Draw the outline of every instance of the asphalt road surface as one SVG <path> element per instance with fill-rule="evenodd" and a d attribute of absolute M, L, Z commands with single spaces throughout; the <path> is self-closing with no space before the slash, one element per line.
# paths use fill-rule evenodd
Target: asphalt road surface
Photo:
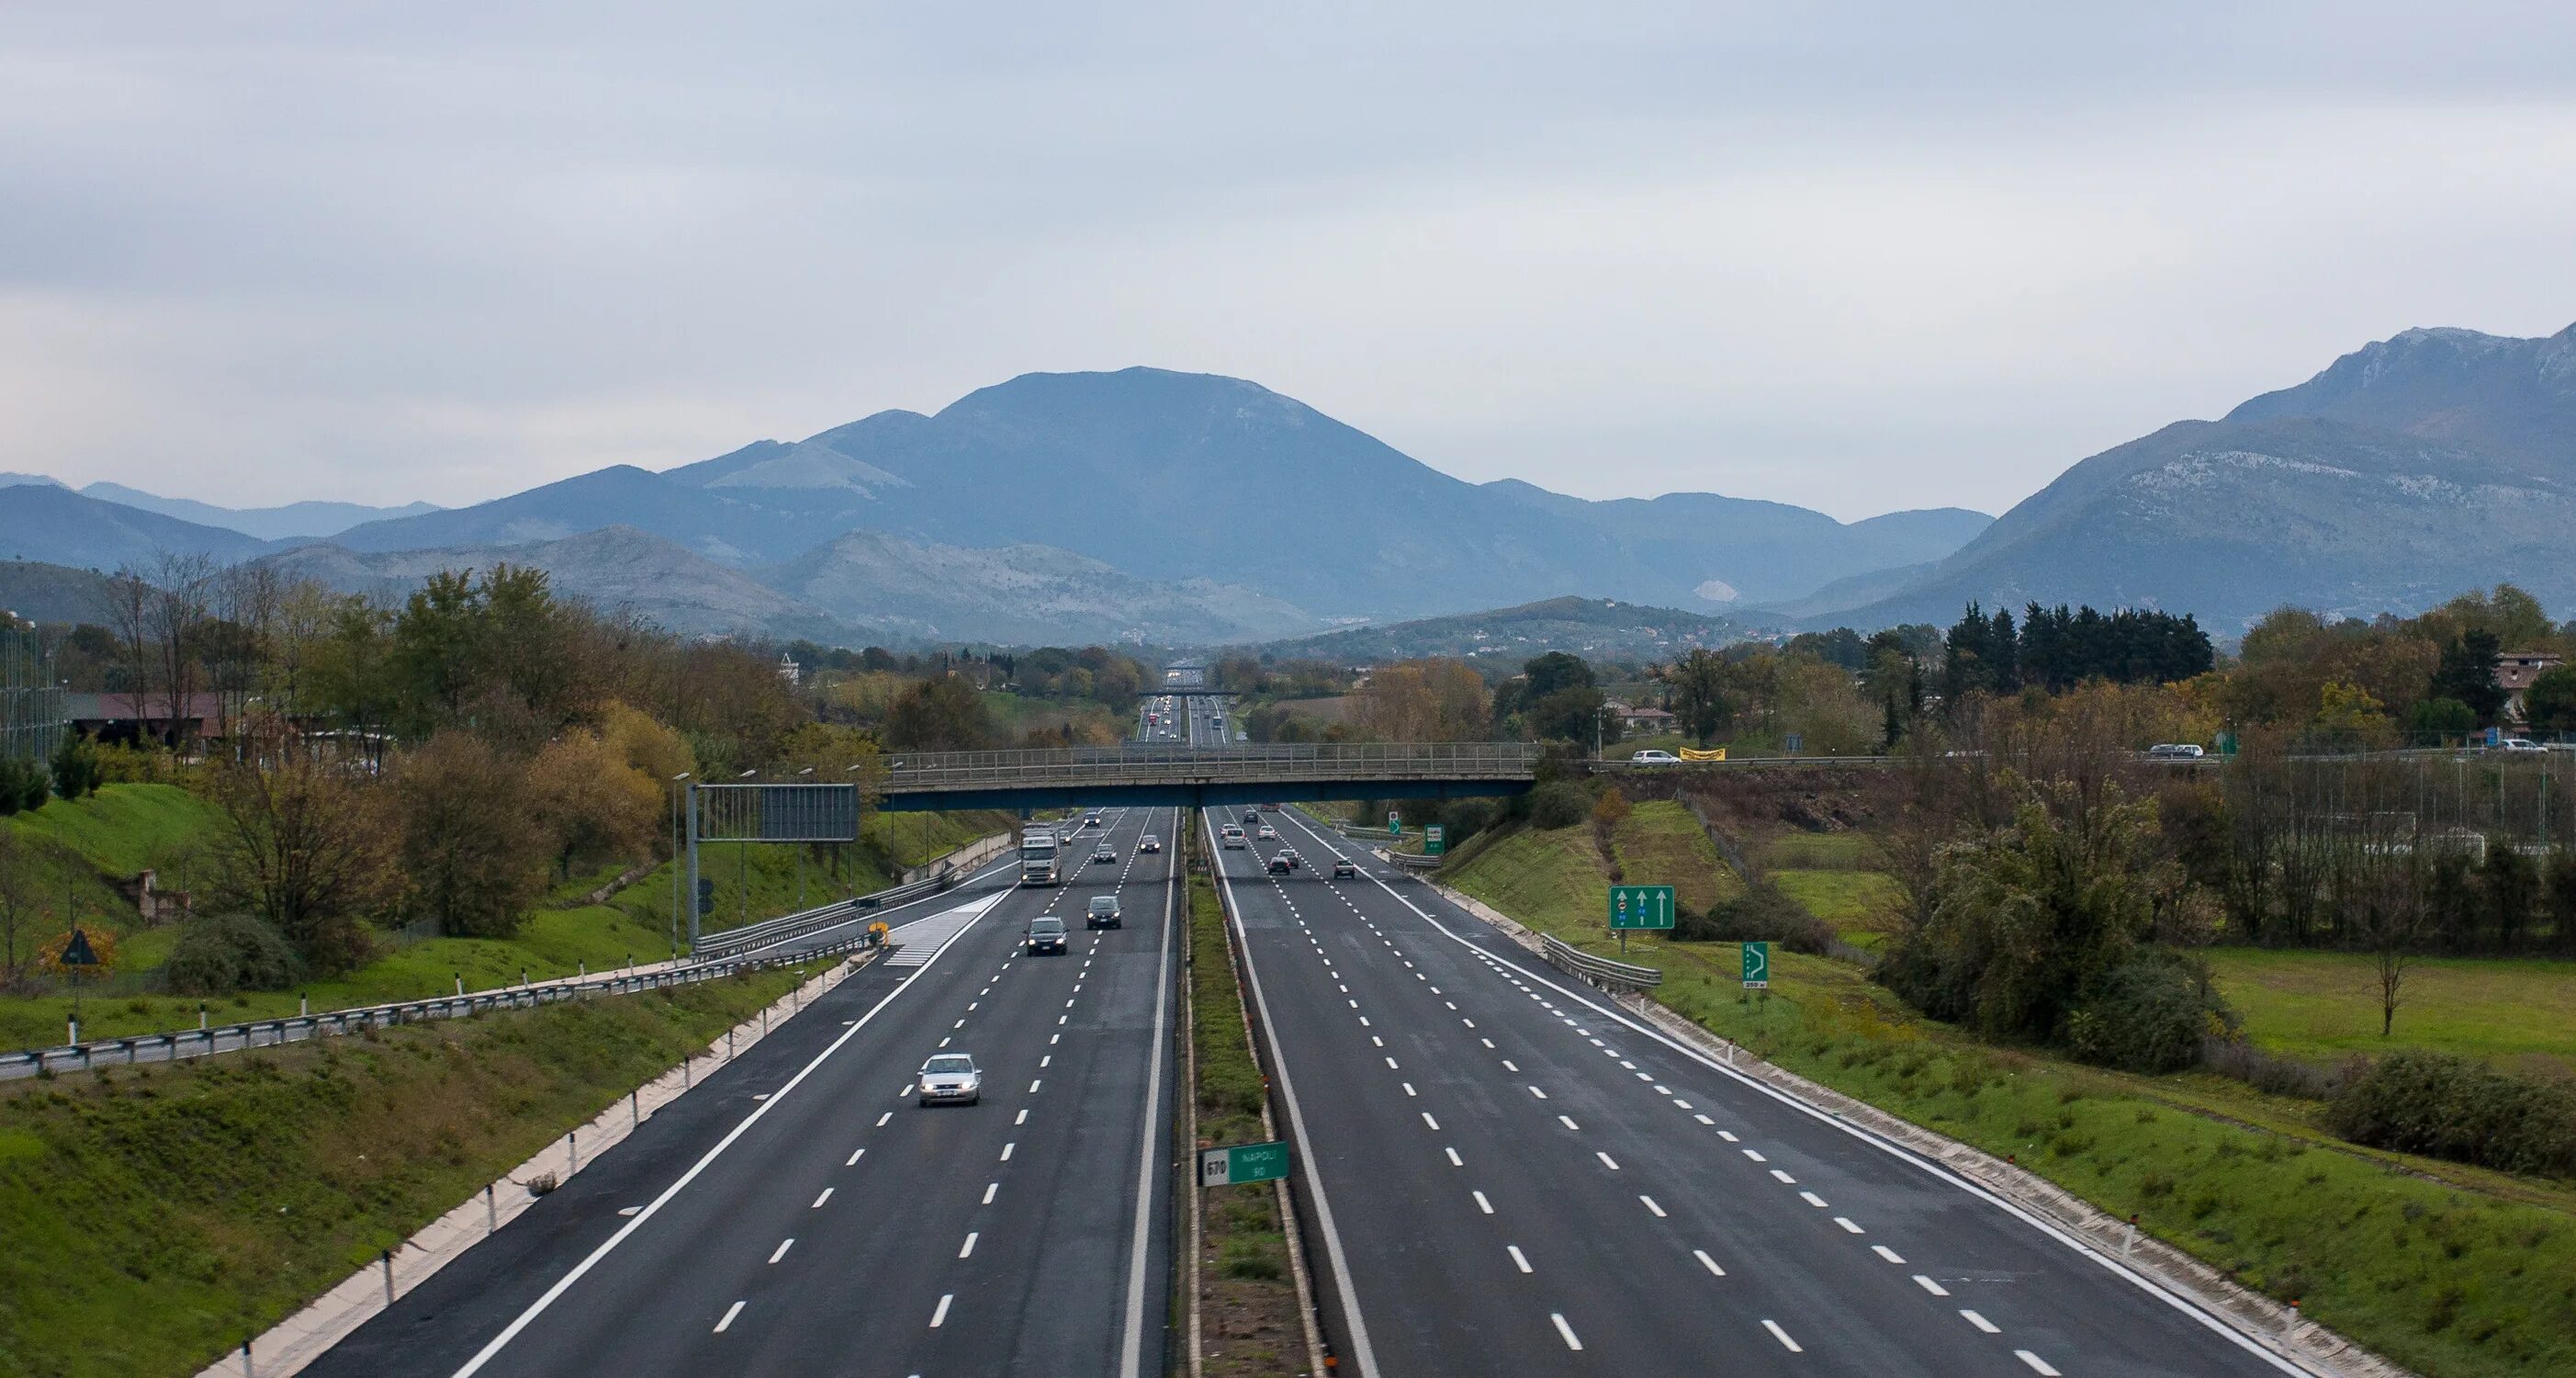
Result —
<path fill-rule="evenodd" d="M 495 1235 L 460 1257 L 306 1370 L 320 1375 L 817 1375 L 1160 1374 L 1164 1363 L 1170 1268 L 1168 1205 L 1177 934 L 1170 852 L 1136 854 L 1139 833 L 1176 836 L 1173 810 L 1110 812 L 1115 864 L 1087 864 L 1094 833 L 1080 833 L 1064 887 L 966 886 L 949 897 L 974 918 L 922 966 L 874 965 L 827 994 Z M 912 1079 L 925 1057 L 940 1050 L 969 1052 L 985 1074 L 975 1106 L 918 1107 Z M 1028 921 L 1044 913 L 1068 920 L 1070 953 L 1032 958 L 1020 946 Z M 1089 897 L 1119 893 L 1125 926 L 1091 933 L 1082 924 Z"/>
<path fill-rule="evenodd" d="M 1262 871 L 1272 847 L 1218 852 L 1246 942 L 1259 1009 L 1274 1031 L 1295 1149 L 1322 1227 L 1317 1285 L 1335 1290 L 1347 1319 L 1343 1371 L 1365 1377 L 1519 1372 L 1682 1375 L 2241 1375 L 2294 1372 L 2210 1318 L 1990 1196 L 1834 1119 L 1807 1110 L 1649 1030 L 1450 904 L 1292 811 L 1265 814 L 1310 864 L 1282 878 Z M 1337 853 L 1362 860 L 1360 879 L 1329 879 Z"/>

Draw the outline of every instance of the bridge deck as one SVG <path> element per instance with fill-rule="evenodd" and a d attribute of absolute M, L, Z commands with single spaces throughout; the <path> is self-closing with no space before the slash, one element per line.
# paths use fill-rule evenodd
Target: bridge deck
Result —
<path fill-rule="evenodd" d="M 893 810 L 1055 807 L 1076 804 L 1225 805 L 1295 798 L 1407 798 L 1510 794 L 1528 790 L 1542 751 L 1537 746 L 1510 743 L 1439 743 L 1427 744 L 1248 745 L 1210 748 L 1134 746 L 991 752 L 907 753 L 890 759 L 883 783 L 883 808 Z"/>

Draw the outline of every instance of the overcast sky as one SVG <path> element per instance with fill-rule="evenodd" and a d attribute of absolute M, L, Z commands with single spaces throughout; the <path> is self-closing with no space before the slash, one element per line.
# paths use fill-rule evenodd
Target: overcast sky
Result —
<path fill-rule="evenodd" d="M 2576 320 L 2576 10 L 2567 4 L 1843 5 L 1404 3 L 1289 5 L 201 3 L 196 0 L 0 7 L 0 466 L 244 506 L 307 497 L 462 504 L 619 461 L 657 468 L 899 407 L 928 411 L 1017 372 L 1151 365 L 1253 378 L 1470 480 L 1512 476 L 1592 498 L 1697 489 L 1806 504 L 1845 518 L 1953 502 L 2000 512 L 2088 453 L 2306 377 L 2349 349 L 2415 324 L 2546 335 Z"/>

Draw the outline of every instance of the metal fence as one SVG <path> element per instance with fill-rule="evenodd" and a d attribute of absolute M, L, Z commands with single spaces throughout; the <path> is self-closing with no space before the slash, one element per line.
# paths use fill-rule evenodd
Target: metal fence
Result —
<path fill-rule="evenodd" d="M 778 956 L 695 963 L 644 974 L 590 978 L 206 1028 L 100 1040 L 0 1054 L 0 1080 L 28 1076 L 43 1070 L 86 1070 L 96 1066 L 170 1060 L 277 1045 L 413 1023 L 676 987 L 836 956 L 874 946 L 876 938 L 864 933 L 837 943 Z"/>
<path fill-rule="evenodd" d="M 8 619 L 0 622 L 0 757 L 45 761 L 55 751 L 67 724 L 62 686 L 55 679 L 51 654 L 38 631 L 16 624 L 13 614 L 0 614 Z"/>

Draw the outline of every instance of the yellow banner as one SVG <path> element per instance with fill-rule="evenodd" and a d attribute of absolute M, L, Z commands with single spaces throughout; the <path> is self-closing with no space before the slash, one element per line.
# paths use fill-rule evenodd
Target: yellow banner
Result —
<path fill-rule="evenodd" d="M 1725 761 L 1727 757 L 1727 749 L 1722 747 L 1711 750 L 1702 750 L 1683 747 L 1678 754 L 1683 761 L 1698 762 Z"/>

